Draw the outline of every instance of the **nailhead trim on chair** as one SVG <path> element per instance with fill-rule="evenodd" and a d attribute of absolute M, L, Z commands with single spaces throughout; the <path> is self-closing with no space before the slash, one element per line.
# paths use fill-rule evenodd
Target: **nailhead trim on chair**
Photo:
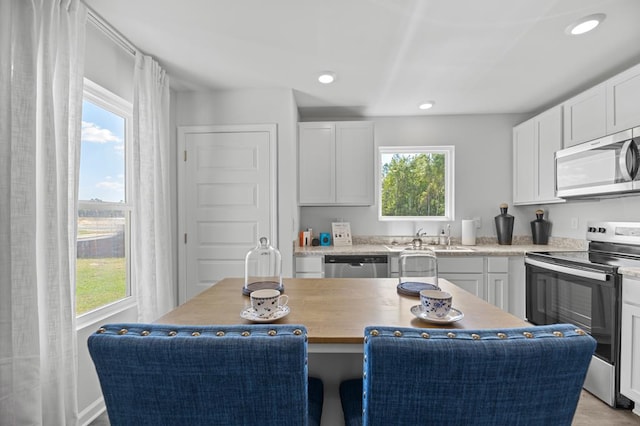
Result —
<path fill-rule="evenodd" d="M 255 336 L 271 337 L 284 334 L 288 334 L 301 337 L 307 340 L 307 335 L 299 328 L 299 325 L 294 328 L 283 327 L 278 329 L 259 327 L 238 331 L 237 328 L 233 329 L 208 329 L 202 326 L 193 327 L 183 326 L 176 330 L 175 325 L 164 328 L 157 328 L 152 332 L 147 329 L 148 325 L 142 324 L 138 327 L 134 324 L 127 324 L 127 328 L 108 325 L 99 328 L 96 332 L 98 334 L 110 334 L 123 336 L 127 335 L 129 336 L 134 335 L 140 337 L 153 336 L 178 337 L 189 337 L 196 338 L 202 336 L 230 337 L 235 336 L 240 336 L 244 337 Z"/>
<path fill-rule="evenodd" d="M 580 328 L 575 328 L 572 333 L 563 332 L 559 331 L 545 332 L 536 331 L 536 332 L 527 331 L 523 332 L 516 329 L 513 331 L 508 329 L 501 331 L 492 330 L 482 331 L 475 330 L 475 333 L 468 333 L 463 330 L 456 330 L 456 332 L 447 332 L 446 335 L 432 335 L 419 329 L 402 331 L 396 330 L 374 329 L 369 332 L 369 336 L 365 336 L 365 344 L 370 336 L 371 338 L 380 337 L 417 338 L 429 339 L 440 338 L 483 340 L 508 339 L 523 339 L 557 337 L 563 337 L 584 336 L 588 334 Z"/>

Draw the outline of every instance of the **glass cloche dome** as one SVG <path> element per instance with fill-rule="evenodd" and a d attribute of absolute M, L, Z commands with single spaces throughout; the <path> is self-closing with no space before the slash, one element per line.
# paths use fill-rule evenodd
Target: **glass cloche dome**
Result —
<path fill-rule="evenodd" d="M 246 254 L 245 261 L 245 281 L 243 289 L 243 294 L 248 295 L 253 291 L 261 289 L 276 289 L 282 292 L 284 291 L 282 280 L 281 270 L 282 264 L 280 251 L 270 245 L 268 238 L 261 237 L 257 246 Z"/>
<path fill-rule="evenodd" d="M 417 296 L 421 290 L 432 289 L 439 289 L 438 282 L 437 256 L 432 250 L 422 248 L 420 243 L 413 246 L 404 250 L 399 254 L 399 283 L 397 287 L 399 293 L 413 296 Z"/>

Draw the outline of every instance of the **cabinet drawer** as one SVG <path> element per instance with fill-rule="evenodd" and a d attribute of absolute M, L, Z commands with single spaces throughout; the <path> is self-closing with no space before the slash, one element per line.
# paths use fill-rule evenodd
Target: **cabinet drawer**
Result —
<path fill-rule="evenodd" d="M 443 257 L 438 259 L 438 273 L 484 273 L 484 258 L 482 257 L 447 258 Z"/>
<path fill-rule="evenodd" d="M 295 268 L 296 274 L 301 272 L 306 273 L 323 273 L 324 269 L 323 262 L 323 256 L 303 256 L 301 257 L 296 257 L 295 264 Z"/>
<path fill-rule="evenodd" d="M 504 273 L 509 271 L 509 266 L 508 257 L 487 257 L 487 273 Z"/>

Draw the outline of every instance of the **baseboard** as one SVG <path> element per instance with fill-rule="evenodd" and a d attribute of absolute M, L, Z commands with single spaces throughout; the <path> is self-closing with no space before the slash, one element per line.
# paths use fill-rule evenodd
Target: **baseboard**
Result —
<path fill-rule="evenodd" d="M 83 426 L 87 426 L 94 420 L 99 416 L 107 409 L 102 396 L 79 413 L 79 419 L 78 424 Z"/>

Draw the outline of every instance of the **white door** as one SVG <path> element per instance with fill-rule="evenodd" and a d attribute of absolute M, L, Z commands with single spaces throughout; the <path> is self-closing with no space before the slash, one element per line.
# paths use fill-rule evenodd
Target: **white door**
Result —
<path fill-rule="evenodd" d="M 256 246 L 259 237 L 266 236 L 276 247 L 276 125 L 239 125 L 235 126 L 195 126 L 179 127 L 179 216 L 180 266 L 179 303 L 183 303 L 224 277 L 244 277 L 244 259 L 247 252 Z"/>

